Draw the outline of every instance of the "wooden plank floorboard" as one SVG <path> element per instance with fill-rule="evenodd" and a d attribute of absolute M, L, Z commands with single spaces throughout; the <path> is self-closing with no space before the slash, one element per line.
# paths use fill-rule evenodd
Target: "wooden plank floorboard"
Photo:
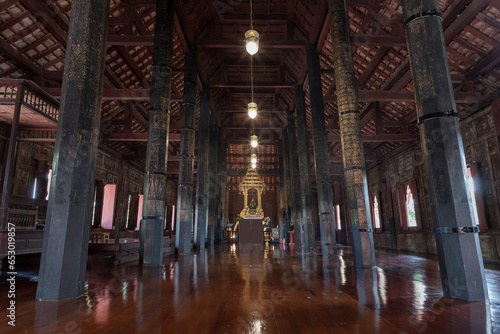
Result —
<path fill-rule="evenodd" d="M 206 250 L 187 257 L 171 255 L 165 256 L 162 268 L 141 267 L 134 263 L 113 267 L 112 260 L 95 255 L 90 255 L 85 295 L 78 299 L 55 302 L 40 302 L 35 300 L 37 268 L 21 267 L 16 282 L 16 328 L 6 326 L 7 286 L 4 275 L 0 281 L 0 318 L 2 322 L 1 333 L 147 333 L 219 333 L 399 333 L 495 333 L 500 331 L 500 272 L 497 267 L 489 266 L 486 272 L 492 304 L 466 302 L 442 297 L 438 264 L 436 258 L 377 251 L 377 268 L 361 269 L 354 267 L 350 248 L 339 246 L 337 255 L 322 256 L 320 251 L 304 254 L 276 248 L 266 251 L 262 246 L 250 246 L 239 249 L 235 245 Z"/>

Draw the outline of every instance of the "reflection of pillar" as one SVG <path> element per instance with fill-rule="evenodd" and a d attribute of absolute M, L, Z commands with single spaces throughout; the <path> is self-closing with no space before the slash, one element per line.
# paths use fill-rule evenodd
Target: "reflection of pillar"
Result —
<path fill-rule="evenodd" d="M 467 175 L 464 151 L 456 107 L 442 27 L 440 11 L 437 0 L 421 1 L 402 0 L 403 15 L 416 100 L 416 107 L 429 195 L 443 291 L 446 297 L 468 300 L 484 301 L 488 299 L 488 294 L 478 234 L 479 230 L 474 219 L 471 197 L 467 188 Z"/>
<path fill-rule="evenodd" d="M 372 224 L 369 203 L 365 161 L 361 130 L 356 81 L 351 48 L 347 10 L 345 0 L 329 0 L 332 37 L 332 42 L 337 94 L 337 101 L 341 134 L 345 178 L 350 217 L 353 245 L 354 261 L 356 266 L 370 267 L 375 265 L 375 259 Z"/>
<path fill-rule="evenodd" d="M 40 300 L 56 300 L 77 298 L 84 293 L 93 199 L 95 170 L 101 109 L 101 100 L 105 65 L 106 45 L 110 2 L 99 0 L 73 0 L 72 6 L 61 98 L 61 102 L 54 153 L 54 169 L 48 206 L 36 298 Z"/>
<path fill-rule="evenodd" d="M 174 4 L 174 0 L 157 0 L 155 37 L 153 57 L 152 76 L 152 83 L 150 91 L 150 99 L 149 122 L 144 193 L 143 218 L 140 228 L 140 263 L 144 265 L 160 266 L 162 264 L 164 219 L 166 198 L 166 163 L 168 152 L 168 142 L 170 115 L 170 102 L 172 73 Z"/>

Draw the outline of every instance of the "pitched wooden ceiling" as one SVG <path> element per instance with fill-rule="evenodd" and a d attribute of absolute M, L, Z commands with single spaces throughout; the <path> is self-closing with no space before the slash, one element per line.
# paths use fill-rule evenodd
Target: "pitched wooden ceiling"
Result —
<path fill-rule="evenodd" d="M 308 83 L 305 50 L 306 43 L 316 43 L 320 54 L 332 175 L 342 174 L 342 156 L 336 107 L 335 86 L 327 5 L 327 0 L 253 0 L 254 27 L 261 35 L 261 48 L 254 58 L 255 101 L 259 104 L 259 115 L 255 121 L 255 130 L 262 142 L 258 149 L 260 172 L 274 188 L 278 182 L 278 144 L 281 127 L 286 126 L 286 112 L 295 106 L 294 85 L 303 84 L 308 97 Z M 245 52 L 243 40 L 245 31 L 249 29 L 249 0 L 193 0 L 176 2 L 175 40 L 171 114 L 171 139 L 169 145 L 169 174 L 178 174 L 178 158 L 182 105 L 184 55 L 189 41 L 199 44 L 199 89 L 203 83 L 212 86 L 212 106 L 219 110 L 219 121 L 229 142 L 228 159 L 231 186 L 240 183 L 249 162 L 250 153 L 248 142 L 251 124 L 246 112 L 246 106 L 250 100 L 250 56 Z M 400 0 L 349 0 L 348 4 L 351 33 L 360 100 L 361 120 L 365 143 L 365 152 L 368 164 L 375 164 L 415 144 L 418 139 L 412 82 L 402 21 Z M 111 0 L 111 6 L 101 126 L 102 143 L 139 166 L 144 163 L 148 114 L 155 15 L 155 0 Z M 56 98 L 60 95 L 71 3 L 64 0 L 4 0 L 0 5 L 0 79 L 21 78 L 32 80 Z M 440 0 L 451 73 L 460 117 L 466 117 L 498 98 L 500 50 L 500 2 L 492 0 Z"/>

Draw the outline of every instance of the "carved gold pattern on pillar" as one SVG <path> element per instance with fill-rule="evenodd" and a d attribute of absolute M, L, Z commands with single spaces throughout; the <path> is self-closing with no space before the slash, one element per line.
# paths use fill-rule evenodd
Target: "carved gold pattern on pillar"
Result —
<path fill-rule="evenodd" d="M 336 84 L 337 99 L 343 156 L 344 168 L 352 233 L 354 256 L 355 266 L 373 266 L 375 261 L 370 212 L 367 208 L 369 203 L 363 145 L 361 133 L 357 88 L 350 42 L 348 15 L 345 0 L 329 0 L 329 4 L 331 25 L 332 45 Z"/>

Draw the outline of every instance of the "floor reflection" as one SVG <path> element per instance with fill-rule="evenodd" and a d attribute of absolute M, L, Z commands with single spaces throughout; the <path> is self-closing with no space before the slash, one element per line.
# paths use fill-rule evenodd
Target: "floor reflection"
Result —
<path fill-rule="evenodd" d="M 34 302 L 36 283 L 36 272 L 31 268 L 18 277 L 18 328 L 2 328 L 2 333 L 78 333 L 290 333 L 364 332 L 369 333 L 490 333 L 500 331 L 500 270 L 488 269 L 486 273 L 492 303 L 470 303 L 443 297 L 437 259 L 411 255 L 377 251 L 377 268 L 355 268 L 351 248 L 338 246 L 337 252 L 328 248 L 309 251 L 271 243 L 266 246 L 229 244 L 224 248 L 216 247 L 196 251 L 190 256 L 166 256 L 161 268 L 143 267 L 133 264 L 113 267 L 107 259 L 93 257 L 89 263 L 85 296 L 75 300 L 56 302 Z M 6 293 L 6 284 L 0 284 L 0 294 Z M 6 318 L 6 313 L 3 304 L 0 316 Z"/>

